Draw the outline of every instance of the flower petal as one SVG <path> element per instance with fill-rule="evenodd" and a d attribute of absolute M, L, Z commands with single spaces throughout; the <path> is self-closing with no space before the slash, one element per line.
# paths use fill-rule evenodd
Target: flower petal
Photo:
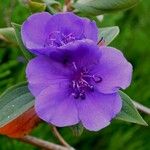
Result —
<path fill-rule="evenodd" d="M 30 61 L 27 66 L 26 70 L 26 74 L 29 84 L 29 89 L 31 90 L 32 94 L 36 96 L 37 95 L 44 89 L 50 85 L 53 84 L 60 83 L 69 79 L 69 77 L 68 77 L 71 72 L 60 63 L 58 63 L 54 61 L 52 61 L 49 57 L 45 56 L 39 56 L 31 60 Z"/>
<path fill-rule="evenodd" d="M 36 49 L 42 49 L 44 48 L 44 44 L 48 33 L 46 31 L 46 29 L 45 29 L 48 22 L 51 18 L 51 15 L 50 14 L 46 12 L 41 12 L 43 13 L 37 13 L 30 16 L 23 24 L 21 29 L 21 33 L 23 42 L 27 49 L 31 50 L 31 52 L 32 52 L 36 54 L 37 54 Z"/>
<path fill-rule="evenodd" d="M 59 86 L 61 85 L 54 85 L 50 87 L 49 87 L 43 91 L 41 93 L 37 98 L 36 96 L 35 107 L 36 111 L 39 117 L 43 120 L 53 125 L 61 127 L 74 125 L 78 123 L 79 121 L 78 117 L 78 113 L 76 105 L 76 102 L 71 95 L 69 97 L 66 87 L 63 86 L 65 85 Z"/>
<path fill-rule="evenodd" d="M 100 47 L 100 50 L 102 54 L 100 60 L 100 62 L 93 72 L 93 74 L 97 74 L 102 78 L 102 82 L 99 83 L 97 87 L 98 87 L 99 91 L 103 93 L 113 93 L 119 90 L 120 88 L 125 89 L 130 85 L 132 76 L 132 66 L 126 59 L 120 51 L 114 48 L 108 47 Z"/>
<path fill-rule="evenodd" d="M 122 105 L 121 99 L 119 95 L 119 94 L 116 93 L 107 95 L 97 92 L 93 92 L 86 95 L 86 99 L 84 100 L 78 101 L 77 105 L 78 107 L 79 114 L 79 118 L 85 128 L 91 131 L 97 131 L 109 125 L 112 118 L 113 118 L 120 112 Z"/>

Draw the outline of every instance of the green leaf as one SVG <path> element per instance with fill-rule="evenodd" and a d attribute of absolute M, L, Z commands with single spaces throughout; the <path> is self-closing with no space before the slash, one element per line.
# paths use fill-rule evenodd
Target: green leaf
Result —
<path fill-rule="evenodd" d="M 28 91 L 27 83 L 21 83 L 19 84 L 14 86 L 6 90 L 0 97 L 0 127 L 1 127 L 7 124 L 21 115 L 25 112 L 32 107 L 33 107 L 34 103 L 34 98 L 31 94 L 29 90 Z"/>
<path fill-rule="evenodd" d="M 121 112 L 117 115 L 116 119 L 122 120 L 125 121 L 134 123 L 147 126 L 148 125 L 141 116 L 133 104 L 131 98 L 123 92 L 121 91 L 119 91 L 119 93 L 122 99 L 123 104 Z"/>
<path fill-rule="evenodd" d="M 15 30 L 11 27 L 7 27 L 9 28 L 0 28 L 0 39 L 5 40 L 7 42 L 14 43 L 12 44 L 17 44 L 17 41 L 15 37 Z"/>
<path fill-rule="evenodd" d="M 43 0 L 45 3 L 49 12 L 52 14 L 54 14 L 58 12 L 58 10 L 62 9 L 61 8 L 61 5 L 58 1 L 54 0 Z"/>
<path fill-rule="evenodd" d="M 71 127 L 72 131 L 75 136 L 79 136 L 83 133 L 84 129 L 83 125 L 80 123 L 79 124 L 72 126 Z"/>
<path fill-rule="evenodd" d="M 38 2 L 34 2 L 30 0 L 28 3 L 28 6 L 32 13 L 40 12 L 45 11 L 46 7 L 46 4 L 44 3 Z"/>
<path fill-rule="evenodd" d="M 22 50 L 22 52 L 27 61 L 28 61 L 33 58 L 33 56 L 25 47 L 22 41 L 21 36 L 21 25 L 14 23 L 12 23 L 12 25 L 15 31 L 15 34 L 16 38 L 21 50 Z"/>
<path fill-rule="evenodd" d="M 100 28 L 99 31 L 99 39 L 103 38 L 105 42 L 106 45 L 109 45 L 119 33 L 119 27 L 117 26 L 112 26 L 114 27 L 110 27 Z"/>
<path fill-rule="evenodd" d="M 61 5 L 58 1 L 54 0 L 42 0 L 47 4 L 45 5 L 56 6 L 61 6 Z"/>
<path fill-rule="evenodd" d="M 118 11 L 130 8 L 136 5 L 140 0 L 78 0 L 77 3 L 74 4 L 74 7 L 80 11 L 80 12 L 91 15 L 98 15 L 106 13 Z"/>

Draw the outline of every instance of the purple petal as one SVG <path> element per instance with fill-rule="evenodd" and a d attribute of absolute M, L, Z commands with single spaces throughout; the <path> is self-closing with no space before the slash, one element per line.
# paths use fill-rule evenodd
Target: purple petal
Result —
<path fill-rule="evenodd" d="M 53 53 L 51 54 L 51 58 L 58 61 L 62 62 L 67 61 L 67 63 L 70 63 L 75 62 L 78 68 L 84 68 L 90 65 L 94 65 L 98 62 L 100 57 L 101 57 L 101 51 L 100 53 L 99 48 L 93 41 L 89 40 L 85 39 L 87 40 L 80 40 L 70 43 L 66 44 L 68 45 L 63 46 Z"/>
<path fill-rule="evenodd" d="M 51 18 L 51 15 L 50 14 L 46 12 L 41 12 L 43 13 L 37 13 L 30 16 L 23 24 L 21 30 L 21 34 L 23 42 L 27 49 L 32 50 L 30 51 L 37 54 L 36 49 L 42 49 L 44 48 L 44 44 L 48 33 L 46 31 L 46 29 L 45 29 L 48 22 Z"/>
<path fill-rule="evenodd" d="M 99 91 L 103 93 L 113 93 L 117 91 L 121 88 L 124 89 L 125 89 L 130 85 L 132 76 L 132 66 L 126 59 L 120 51 L 114 48 L 108 47 L 100 47 L 100 50 L 102 54 L 100 60 L 100 62 L 93 72 L 93 74 L 97 74 L 98 75 L 102 78 L 102 82 L 99 83 L 97 87 L 98 87 Z"/>
<path fill-rule="evenodd" d="M 55 86 L 48 87 L 48 88 L 41 92 L 41 94 L 36 98 L 35 107 L 37 113 L 40 118 L 45 121 L 56 126 L 62 127 L 66 126 L 70 126 L 78 123 L 79 121 L 78 117 L 78 113 L 75 99 L 73 99 L 71 95 L 69 97 L 66 87 L 62 86 L 55 85 Z"/>
<path fill-rule="evenodd" d="M 87 39 L 90 39 L 97 43 L 98 41 L 98 29 L 96 25 L 95 21 L 90 21 L 90 20 L 85 18 L 84 20 L 83 18 L 84 30 L 84 34 Z"/>
<path fill-rule="evenodd" d="M 31 60 L 30 61 L 27 66 L 26 71 L 26 75 L 29 83 L 29 87 L 33 95 L 39 95 L 40 92 L 44 89 L 50 85 L 60 83 L 68 80 L 69 79 L 70 71 L 61 64 L 51 60 L 51 59 L 45 56 L 39 56 Z"/>
<path fill-rule="evenodd" d="M 120 94 L 115 93 L 115 94 L 106 95 L 98 92 L 92 92 L 94 93 L 87 94 L 85 100 L 78 101 L 77 105 L 78 107 L 79 114 L 79 118 L 85 128 L 91 131 L 97 131 L 109 125 L 112 118 L 113 118 L 120 112 L 122 105 L 121 99 L 119 95 Z"/>

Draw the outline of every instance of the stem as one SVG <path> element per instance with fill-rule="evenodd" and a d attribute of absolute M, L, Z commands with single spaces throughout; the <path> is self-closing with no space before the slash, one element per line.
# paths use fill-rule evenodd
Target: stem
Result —
<path fill-rule="evenodd" d="M 4 19 L 6 23 L 6 24 L 9 28 L 11 25 L 11 20 L 12 14 L 16 1 L 15 0 L 11 0 L 10 3 L 10 5 L 8 9 L 6 8 L 4 12 L 5 14 L 4 15 Z"/>
<path fill-rule="evenodd" d="M 59 141 L 60 143 L 66 147 L 70 148 L 71 147 L 64 139 L 60 134 L 56 127 L 54 126 L 52 126 L 52 130 L 54 134 Z"/>
<path fill-rule="evenodd" d="M 64 4 L 65 2 L 64 11 L 71 11 L 71 6 L 73 2 L 73 0 L 65 0 L 64 2 Z"/>
<path fill-rule="evenodd" d="M 132 101 L 135 107 L 142 112 L 146 114 L 150 115 L 150 108 L 147 107 L 142 105 L 142 104 L 139 103 L 135 101 Z"/>
<path fill-rule="evenodd" d="M 67 148 L 53 143 L 45 141 L 41 139 L 39 139 L 35 137 L 27 135 L 27 136 L 24 137 L 19 139 L 21 141 L 26 143 L 31 144 L 35 146 L 39 147 L 46 150 L 73 150 L 71 148 Z"/>

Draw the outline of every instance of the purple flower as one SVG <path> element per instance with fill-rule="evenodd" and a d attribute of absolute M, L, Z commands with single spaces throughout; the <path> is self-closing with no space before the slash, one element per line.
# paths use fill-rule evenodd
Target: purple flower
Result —
<path fill-rule="evenodd" d="M 116 49 L 109 47 L 98 47 L 95 43 L 90 40 L 81 40 L 71 44 L 72 48 L 71 50 L 69 46 L 64 49 L 58 53 L 55 53 L 56 61 L 47 56 L 40 55 L 33 59 L 29 62 L 27 67 L 26 72 L 29 84 L 29 88 L 32 93 L 36 98 L 35 103 L 35 108 L 37 113 L 40 118 L 51 124 L 61 127 L 74 125 L 78 123 L 82 123 L 85 128 L 92 131 L 96 131 L 101 129 L 107 126 L 114 117 L 120 112 L 122 104 L 118 91 L 120 88 L 125 89 L 130 85 L 132 73 L 132 67 L 130 63 L 126 60 L 121 52 Z"/>
<path fill-rule="evenodd" d="M 39 54 L 50 55 L 51 52 L 56 50 L 60 50 L 69 43 L 72 43 L 78 40 L 86 39 L 90 39 L 96 43 L 98 42 L 98 29 L 95 22 L 85 18 L 81 18 L 77 16 L 72 13 L 59 13 L 54 15 L 50 15 L 50 14 L 46 12 L 41 12 L 43 13 L 38 13 L 34 14 L 27 19 L 23 24 L 21 29 L 21 33 L 23 42 L 27 49 L 31 51 L 33 53 L 38 55 Z"/>

